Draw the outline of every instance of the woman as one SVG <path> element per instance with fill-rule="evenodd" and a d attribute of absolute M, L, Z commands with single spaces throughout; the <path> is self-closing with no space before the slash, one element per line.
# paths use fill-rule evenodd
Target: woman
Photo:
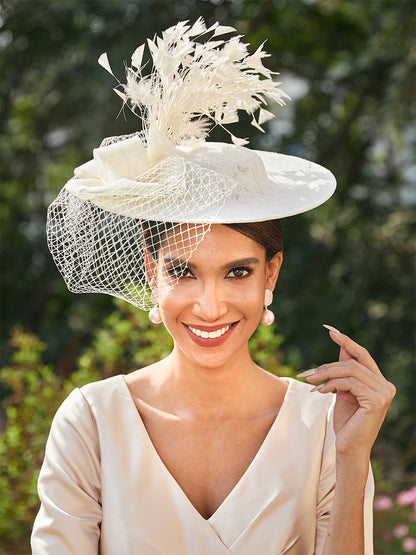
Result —
<path fill-rule="evenodd" d="M 70 290 L 104 292 L 127 299 L 140 308 L 152 307 L 149 316 L 154 323 L 164 323 L 173 338 L 173 351 L 167 358 L 125 376 L 118 376 L 75 390 L 62 405 L 54 419 L 39 480 L 40 509 L 32 536 L 33 553 L 208 555 L 213 554 L 372 554 L 371 521 L 372 483 L 370 451 L 394 393 L 394 387 L 384 379 L 369 353 L 347 336 L 328 326 L 331 338 L 340 348 L 339 360 L 301 374 L 311 385 L 270 374 L 251 361 L 247 342 L 259 323 L 270 325 L 274 318 L 269 308 L 283 259 L 279 218 L 311 209 L 325 201 L 334 192 L 335 180 L 328 170 L 294 157 L 249 150 L 234 136 L 234 145 L 205 142 L 206 122 L 201 116 L 210 116 L 220 126 L 235 120 L 238 108 L 253 113 L 267 95 L 283 104 L 284 93 L 277 88 L 261 61 L 262 51 L 250 56 L 237 37 L 200 43 L 191 38 L 209 33 L 216 38 L 231 30 L 214 24 L 208 31 L 200 19 L 192 27 L 183 22 L 164 32 L 163 39 L 149 43 L 155 68 L 149 80 L 141 75 L 143 47 L 136 49 L 121 94 L 125 102 L 142 111 L 145 134 L 108 141 L 94 152 L 94 159 L 80 167 L 49 209 L 47 242 Z M 254 124 L 258 127 L 268 116 L 264 110 Z M 106 56 L 100 62 L 110 70 Z"/>

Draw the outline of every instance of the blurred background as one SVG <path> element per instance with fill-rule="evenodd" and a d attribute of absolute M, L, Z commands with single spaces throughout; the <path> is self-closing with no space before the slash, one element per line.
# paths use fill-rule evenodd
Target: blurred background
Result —
<path fill-rule="evenodd" d="M 376 554 L 416 551 L 415 424 L 415 235 L 416 175 L 415 143 L 416 21 L 414 0 L 34 0 L 3 0 L 0 7 L 1 205 L 1 379 L 0 510 L 1 554 L 29 553 L 28 540 L 37 506 L 36 480 L 50 423 L 56 408 L 73 387 L 114 374 L 126 373 L 169 353 L 170 340 L 164 331 L 149 324 L 146 314 L 106 296 L 69 294 L 48 252 L 45 234 L 46 207 L 73 173 L 73 168 L 86 161 L 104 137 L 139 131 L 141 121 L 122 109 L 120 100 L 111 89 L 117 84 L 96 62 L 101 53 L 107 52 L 114 72 L 123 83 L 125 66 L 136 46 L 180 20 L 203 16 L 208 26 L 214 22 L 233 26 L 247 38 L 252 53 L 265 41 L 270 57 L 264 63 L 276 72 L 291 100 L 286 107 L 268 106 L 276 115 L 262 136 L 243 117 L 236 134 L 250 138 L 251 147 L 302 156 L 326 166 L 336 175 L 339 187 L 330 202 L 309 213 L 284 220 L 284 262 L 273 305 L 278 320 L 273 329 L 263 329 L 252 339 L 253 355 L 266 369 L 286 376 L 336 359 L 338 353 L 321 324 L 332 324 L 369 349 L 387 378 L 397 386 L 397 394 L 373 451 L 373 465 L 377 483 L 375 522 Z M 228 141 L 228 136 L 215 131 L 210 138 Z"/>

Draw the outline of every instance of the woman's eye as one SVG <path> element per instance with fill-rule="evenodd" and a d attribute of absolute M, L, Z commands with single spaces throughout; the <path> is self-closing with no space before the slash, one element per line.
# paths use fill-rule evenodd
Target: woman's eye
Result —
<path fill-rule="evenodd" d="M 228 277 L 239 279 L 243 278 L 251 274 L 252 270 L 248 268 L 235 268 L 231 270 L 230 271 L 227 276 Z"/>
<path fill-rule="evenodd" d="M 169 276 L 174 278 L 177 279 L 188 277 L 193 277 L 192 273 L 188 268 L 180 266 L 175 266 L 177 267 L 168 267 L 166 270 Z"/>

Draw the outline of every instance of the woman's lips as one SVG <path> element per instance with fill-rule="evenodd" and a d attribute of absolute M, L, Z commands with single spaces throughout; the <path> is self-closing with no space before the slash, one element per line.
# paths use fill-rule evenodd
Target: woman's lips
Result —
<path fill-rule="evenodd" d="M 227 324 L 227 325 L 221 328 L 215 329 L 217 330 L 211 331 L 202 330 L 199 328 L 195 328 L 191 326 L 188 326 L 191 331 L 198 337 L 214 339 L 215 338 L 220 337 L 225 334 L 224 333 L 230 329 L 231 325 Z"/>
<path fill-rule="evenodd" d="M 193 326 L 188 324 L 184 324 L 188 334 L 195 343 L 201 346 L 209 346 L 213 347 L 221 344 L 229 337 L 238 322 L 235 322 L 230 324 L 225 324 L 213 327 L 203 326 Z"/>

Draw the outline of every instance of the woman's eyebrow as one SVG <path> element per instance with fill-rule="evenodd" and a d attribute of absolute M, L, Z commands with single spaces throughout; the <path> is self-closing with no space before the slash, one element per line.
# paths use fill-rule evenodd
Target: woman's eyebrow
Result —
<path fill-rule="evenodd" d="M 252 257 L 248 257 L 250 258 L 244 258 L 233 261 L 222 266 L 222 269 L 225 270 L 231 269 L 240 266 L 246 266 L 250 265 L 259 264 L 260 260 L 258 258 Z"/>
<path fill-rule="evenodd" d="M 174 267 L 185 267 L 191 269 L 196 269 L 197 265 L 191 262 L 175 257 L 176 258 L 168 257 L 164 257 L 163 262 L 164 260 L 164 264 L 170 264 Z"/>

